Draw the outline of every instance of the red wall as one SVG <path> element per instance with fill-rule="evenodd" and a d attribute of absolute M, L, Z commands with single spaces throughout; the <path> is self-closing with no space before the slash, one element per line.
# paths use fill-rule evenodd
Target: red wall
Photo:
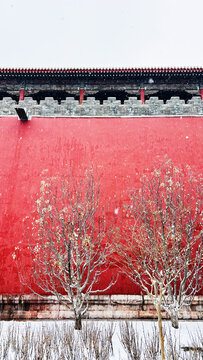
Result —
<path fill-rule="evenodd" d="M 22 238 L 23 230 L 23 224 L 22 220 L 26 215 L 30 215 L 36 194 L 39 190 L 41 178 L 40 174 L 46 168 L 50 176 L 56 173 L 62 173 L 69 165 L 76 173 L 81 168 L 88 169 L 91 165 L 98 167 L 98 171 L 103 177 L 104 197 L 114 202 L 116 207 L 120 205 L 122 198 L 126 197 L 126 188 L 130 185 L 138 182 L 143 170 L 152 167 L 158 155 L 162 157 L 166 154 L 179 166 L 189 164 L 197 174 L 202 171 L 203 137 L 202 124 L 203 118 L 34 118 L 26 123 L 22 123 L 15 117 L 0 118 L 0 249 L 1 253 L 0 262 L 0 294 L 16 294 L 24 291 L 19 283 L 17 271 L 12 256 L 15 247 Z M 131 283 L 121 276 L 118 282 L 110 292 L 115 293 L 132 293 L 136 290 Z"/>

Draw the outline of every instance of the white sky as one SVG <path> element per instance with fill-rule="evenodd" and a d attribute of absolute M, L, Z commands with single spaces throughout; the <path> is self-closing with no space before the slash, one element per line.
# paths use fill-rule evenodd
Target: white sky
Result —
<path fill-rule="evenodd" d="M 188 66 L 203 66 L 203 0 L 72 0 L 0 0 L 0 67 L 103 67 Z"/>

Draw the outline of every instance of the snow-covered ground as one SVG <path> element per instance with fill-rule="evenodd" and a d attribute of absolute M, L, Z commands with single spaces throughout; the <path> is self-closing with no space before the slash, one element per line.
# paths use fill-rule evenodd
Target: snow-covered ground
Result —
<path fill-rule="evenodd" d="M 35 321 L 19 322 L 15 321 L 9 322 L 4 321 L 0 323 L 0 360 L 53 360 L 119 360 L 160 359 L 157 328 L 157 323 L 154 321 L 142 321 L 138 320 L 126 322 L 124 321 L 92 321 L 83 321 L 83 328 L 82 332 L 74 330 L 74 325 L 72 321 Z M 203 347 L 203 323 L 200 321 L 180 321 L 178 330 L 173 329 L 169 322 L 164 322 L 166 357 L 167 360 L 175 359 L 203 359 L 203 353 L 198 350 L 198 352 L 184 352 L 181 348 L 186 346 L 191 347 Z M 175 355 L 175 347 L 179 356 Z M 134 355 L 130 354 L 130 347 Z"/>

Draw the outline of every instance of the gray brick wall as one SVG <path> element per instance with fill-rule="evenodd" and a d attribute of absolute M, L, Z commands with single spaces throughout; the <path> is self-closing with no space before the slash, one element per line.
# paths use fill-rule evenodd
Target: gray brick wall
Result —
<path fill-rule="evenodd" d="M 66 100 L 62 100 L 60 104 L 51 97 L 47 97 L 38 104 L 36 101 L 28 97 L 21 101 L 20 100 L 18 105 L 15 101 L 8 97 L 0 100 L 0 116 L 16 115 L 15 107 L 23 107 L 30 118 L 34 116 L 51 117 L 49 116 L 58 117 L 125 117 L 160 116 L 203 116 L 203 100 L 199 97 L 194 97 L 186 103 L 178 97 L 173 97 L 165 103 L 157 97 L 152 97 L 143 104 L 141 101 L 134 97 L 131 97 L 122 104 L 120 100 L 118 100 L 114 97 L 110 97 L 101 104 L 100 102 L 93 97 L 88 97 L 80 106 L 79 102 L 72 97 L 66 98 Z"/>

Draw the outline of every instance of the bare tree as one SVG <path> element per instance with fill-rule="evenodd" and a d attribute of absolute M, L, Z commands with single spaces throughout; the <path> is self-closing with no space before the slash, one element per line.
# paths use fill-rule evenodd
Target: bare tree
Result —
<path fill-rule="evenodd" d="M 87 171 L 85 176 L 76 178 L 69 176 L 66 179 L 50 178 L 41 181 L 40 197 L 36 202 L 36 209 L 34 218 L 32 222 L 32 230 L 27 226 L 26 245 L 27 250 L 30 255 L 32 269 L 27 278 L 23 266 L 24 260 L 22 260 L 19 270 L 21 282 L 29 288 L 34 293 L 42 296 L 45 294 L 51 294 L 56 296 L 59 303 L 67 305 L 70 301 L 72 310 L 74 314 L 76 329 L 81 329 L 82 325 L 81 321 L 88 309 L 88 302 L 90 295 L 107 290 L 114 283 L 112 278 L 106 288 L 98 287 L 98 281 L 101 276 L 108 268 L 108 259 L 112 252 L 112 244 L 113 230 L 105 218 L 104 211 L 99 204 L 99 185 L 95 178 L 93 171 Z"/>
<path fill-rule="evenodd" d="M 189 170 L 180 170 L 169 161 L 155 169 L 148 175 L 142 177 L 139 191 L 131 191 L 130 203 L 127 207 L 127 220 L 125 226 L 125 233 L 122 240 L 117 245 L 117 250 L 119 254 L 122 270 L 151 298 L 157 311 L 162 356 L 165 360 L 161 310 L 165 310 L 171 318 L 173 327 L 178 327 L 178 313 L 182 306 L 189 304 L 202 285 L 203 252 L 202 209 L 202 188 L 201 179 L 195 179 Z"/>

